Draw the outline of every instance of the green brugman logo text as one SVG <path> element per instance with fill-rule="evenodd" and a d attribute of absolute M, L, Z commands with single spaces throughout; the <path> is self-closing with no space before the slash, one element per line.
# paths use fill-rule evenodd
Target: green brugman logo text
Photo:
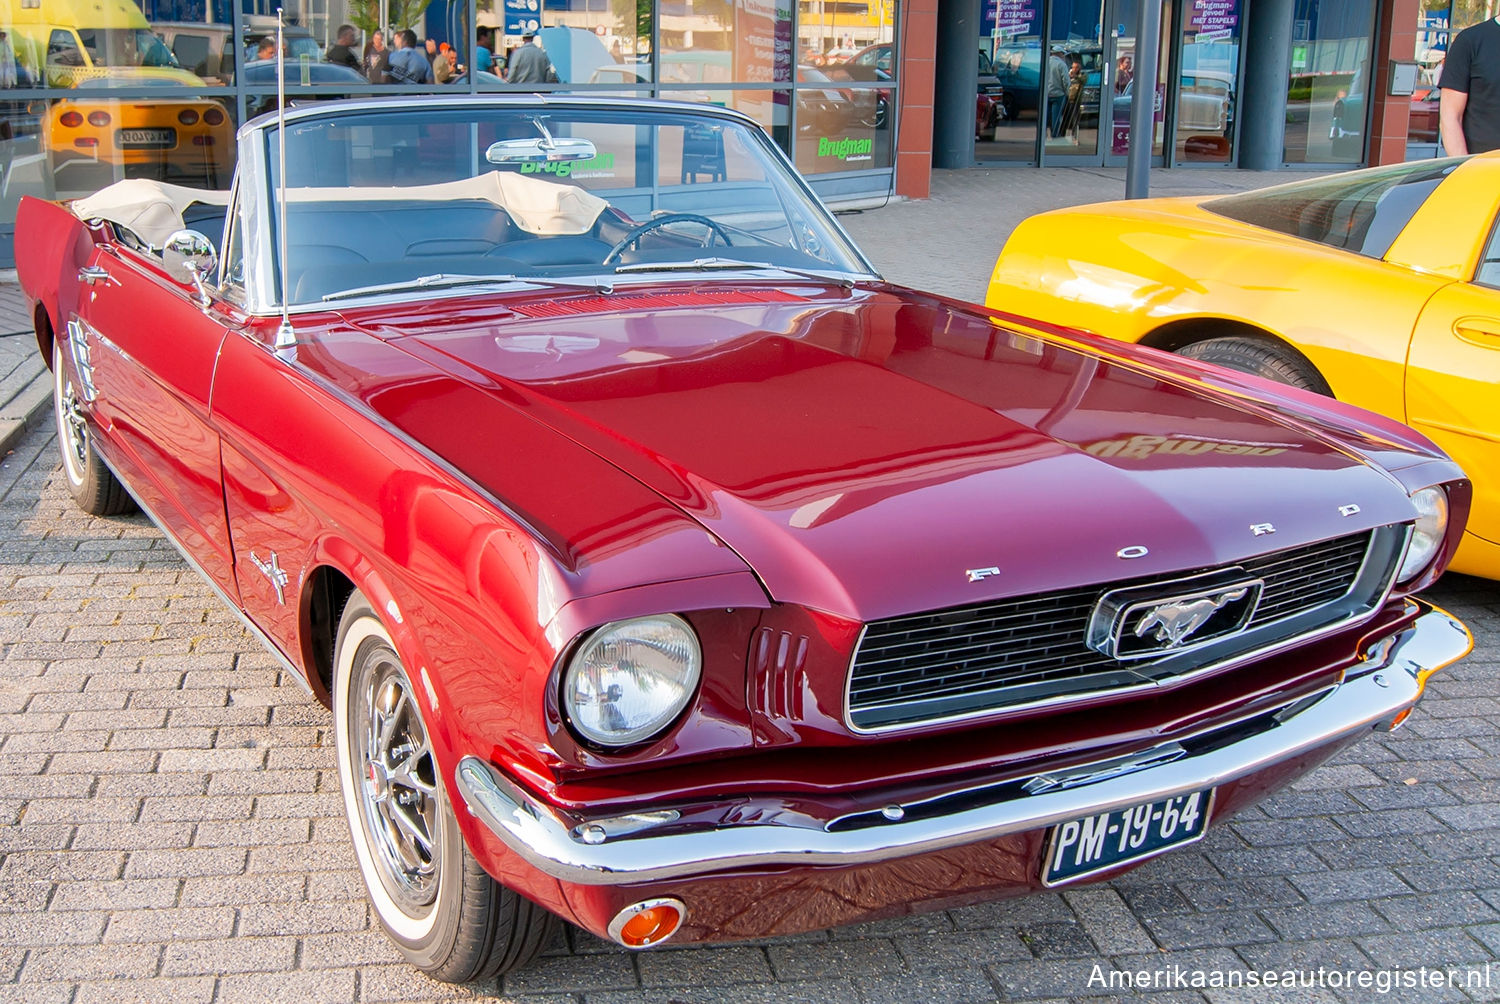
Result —
<path fill-rule="evenodd" d="M 822 136 L 819 140 L 817 155 L 821 157 L 836 157 L 844 160 L 853 155 L 867 155 L 872 152 L 873 139 L 863 139 L 845 138 L 837 140 Z"/>

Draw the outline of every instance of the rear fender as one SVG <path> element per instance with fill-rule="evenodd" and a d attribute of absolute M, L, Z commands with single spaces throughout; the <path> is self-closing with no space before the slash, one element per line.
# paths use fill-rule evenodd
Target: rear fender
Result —
<path fill-rule="evenodd" d="M 61 204 L 27 196 L 20 200 L 16 217 L 15 255 L 18 281 L 29 301 L 41 306 L 50 322 L 50 331 L 36 323 L 38 347 L 50 367 L 51 343 L 53 333 L 64 330 L 67 322 L 76 316 L 82 292 L 78 271 L 90 262 L 95 250 L 94 231 Z"/>

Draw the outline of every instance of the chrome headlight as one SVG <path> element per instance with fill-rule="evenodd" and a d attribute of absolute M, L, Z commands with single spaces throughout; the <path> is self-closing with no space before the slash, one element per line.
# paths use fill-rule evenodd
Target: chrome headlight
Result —
<path fill-rule="evenodd" d="M 676 718 L 694 694 L 701 674 L 701 648 L 693 630 L 681 617 L 668 614 L 608 623 L 593 633 L 570 659 L 563 680 L 563 702 L 568 719 L 580 735 L 593 742 L 608 746 L 626 746 L 652 738 Z"/>
<path fill-rule="evenodd" d="M 1413 493 L 1411 497 L 1417 516 L 1405 556 L 1396 578 L 1397 582 L 1405 582 L 1420 573 L 1435 557 L 1445 537 L 1448 521 L 1448 501 L 1446 493 L 1441 487 L 1428 487 Z"/>

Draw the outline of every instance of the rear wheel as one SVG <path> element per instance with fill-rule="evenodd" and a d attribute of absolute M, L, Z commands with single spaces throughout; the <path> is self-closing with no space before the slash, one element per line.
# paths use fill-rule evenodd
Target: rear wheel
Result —
<path fill-rule="evenodd" d="M 54 418 L 63 471 L 71 494 L 78 506 L 87 513 L 98 516 L 117 515 L 135 510 L 134 501 L 119 481 L 94 450 L 90 431 L 79 400 L 79 392 L 66 372 L 62 339 L 54 339 L 52 365 L 54 380 Z"/>
<path fill-rule="evenodd" d="M 333 708 L 339 777 L 359 867 L 377 918 L 408 960 L 433 978 L 454 983 L 480 980 L 527 964 L 546 946 L 558 922 L 552 914 L 494 881 L 476 862 L 464 843 L 440 773 L 413 685 L 385 628 L 362 593 L 354 593 L 342 614 L 336 648 Z"/>
<path fill-rule="evenodd" d="M 1254 336 L 1224 336 L 1201 341 L 1176 349 L 1177 354 L 1279 382 L 1332 397 L 1331 389 L 1316 369 L 1304 358 L 1269 338 Z"/>

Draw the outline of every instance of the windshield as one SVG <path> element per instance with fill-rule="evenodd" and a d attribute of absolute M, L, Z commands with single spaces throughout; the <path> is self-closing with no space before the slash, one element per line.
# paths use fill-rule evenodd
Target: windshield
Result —
<path fill-rule="evenodd" d="M 90 62 L 95 66 L 116 67 L 179 67 L 176 59 L 160 38 L 147 28 L 104 29 L 80 28 L 77 33 L 80 41 L 87 51 Z"/>
<path fill-rule="evenodd" d="M 357 104 L 288 123 L 287 285 L 292 305 L 324 302 L 355 291 L 450 287 L 461 281 L 641 282 L 661 274 L 746 268 L 870 274 L 869 267 L 817 202 L 805 192 L 756 126 L 713 115 L 620 105 L 477 103 L 471 102 L 363 110 Z M 266 127 L 267 206 L 276 194 L 276 128 Z M 268 264 L 278 256 L 274 245 L 266 250 Z"/>

